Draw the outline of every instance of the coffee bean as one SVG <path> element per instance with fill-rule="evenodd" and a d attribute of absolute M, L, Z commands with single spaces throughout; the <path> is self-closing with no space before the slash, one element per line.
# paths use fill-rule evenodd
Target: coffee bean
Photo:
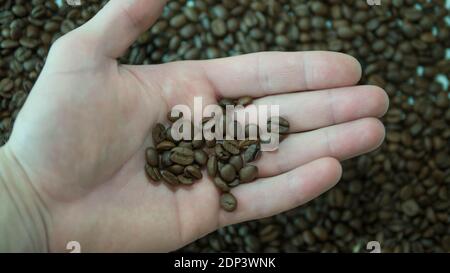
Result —
<path fill-rule="evenodd" d="M 228 183 L 228 186 L 232 188 L 235 187 L 239 186 L 241 184 L 239 179 L 236 179 L 234 180 L 230 183 Z"/>
<path fill-rule="evenodd" d="M 207 164 L 207 172 L 210 177 L 215 177 L 217 173 L 218 166 L 217 161 L 217 157 L 214 155 L 213 155 L 209 157 Z"/>
<path fill-rule="evenodd" d="M 184 172 L 185 176 L 194 178 L 198 180 L 202 178 L 203 177 L 201 172 L 200 169 L 191 165 L 192 166 L 187 166 L 184 170 Z"/>
<path fill-rule="evenodd" d="M 214 180 L 214 182 L 215 186 L 223 192 L 229 192 L 230 190 L 230 188 L 226 182 L 219 177 L 215 177 Z"/>
<path fill-rule="evenodd" d="M 152 137 L 155 144 L 159 144 L 160 143 L 166 139 L 165 128 L 163 124 L 158 123 L 153 129 L 152 132 Z"/>
<path fill-rule="evenodd" d="M 198 149 L 202 148 L 205 142 L 203 141 L 205 140 L 193 140 L 192 143 L 192 145 L 194 149 Z"/>
<path fill-rule="evenodd" d="M 233 166 L 236 171 L 238 171 L 243 167 L 244 163 L 242 158 L 241 155 L 235 155 L 230 158 L 229 163 L 230 164 Z"/>
<path fill-rule="evenodd" d="M 147 164 L 146 163 L 145 169 L 146 175 L 152 180 L 156 182 L 157 182 L 161 180 L 161 176 L 160 172 L 157 167 L 153 167 Z"/>
<path fill-rule="evenodd" d="M 230 193 L 225 193 L 221 195 L 220 200 L 220 205 L 225 211 L 230 212 L 234 211 L 236 209 L 237 205 L 237 201 L 235 197 Z"/>
<path fill-rule="evenodd" d="M 194 158 L 195 162 L 202 166 L 206 165 L 206 164 L 208 160 L 208 155 L 202 150 L 195 150 L 194 153 Z"/>
<path fill-rule="evenodd" d="M 213 34 L 216 36 L 220 37 L 225 35 L 227 31 L 225 22 L 221 19 L 215 19 L 211 24 L 211 29 Z"/>
<path fill-rule="evenodd" d="M 192 185 L 194 182 L 192 178 L 188 177 L 187 177 L 184 175 L 178 175 L 177 178 L 180 183 L 184 185 Z"/>
<path fill-rule="evenodd" d="M 252 162 L 259 158 L 260 154 L 260 148 L 258 144 L 252 144 L 245 150 L 243 154 L 243 158 L 244 162 L 249 163 L 247 162 Z"/>
<path fill-rule="evenodd" d="M 175 147 L 175 144 L 173 142 L 166 140 L 165 140 L 161 142 L 156 146 L 156 149 L 159 151 L 166 151 L 170 150 Z"/>
<path fill-rule="evenodd" d="M 176 175 L 179 175 L 184 173 L 184 171 L 185 167 L 177 164 L 173 165 L 172 165 L 168 167 L 167 166 L 167 170 Z"/>
<path fill-rule="evenodd" d="M 236 175 L 236 171 L 232 165 L 230 164 L 226 164 L 220 169 L 219 170 L 220 175 L 222 179 L 223 179 L 227 182 L 231 182 L 235 179 Z"/>
<path fill-rule="evenodd" d="M 179 182 L 177 176 L 176 176 L 170 172 L 166 170 L 163 170 L 159 173 L 161 173 L 161 176 L 164 182 L 171 186 L 175 186 L 179 185 Z"/>
<path fill-rule="evenodd" d="M 253 100 L 253 98 L 249 96 L 246 96 L 239 98 L 237 102 L 237 106 L 238 105 L 246 106 L 252 104 Z"/>
<path fill-rule="evenodd" d="M 171 157 L 171 153 L 170 151 L 166 151 L 162 153 L 161 158 L 161 162 L 160 162 L 162 167 L 168 167 L 172 165 L 173 163 L 170 158 Z"/>
<path fill-rule="evenodd" d="M 239 144 L 239 142 L 235 140 L 225 140 L 222 145 L 225 150 L 231 154 L 236 155 L 240 153 Z"/>
<path fill-rule="evenodd" d="M 192 164 L 194 160 L 194 152 L 190 149 L 188 148 L 176 147 L 171 150 L 170 160 L 173 162 L 184 166 Z"/>
<path fill-rule="evenodd" d="M 192 142 L 186 141 L 180 141 L 182 142 L 178 143 L 178 147 L 186 148 L 191 149 L 193 148 Z"/>
<path fill-rule="evenodd" d="M 258 173 L 258 169 L 256 166 L 250 165 L 248 165 L 239 170 L 239 176 L 240 180 L 242 183 L 246 183 L 254 181 L 257 177 Z"/>
<path fill-rule="evenodd" d="M 239 148 L 242 150 L 247 148 L 251 145 L 256 144 L 258 144 L 258 140 L 241 140 L 239 143 Z"/>
<path fill-rule="evenodd" d="M 277 122 L 276 118 L 270 118 L 268 121 L 268 128 L 269 132 L 271 132 L 275 130 L 278 130 L 279 134 L 287 134 L 290 126 L 288 121 L 285 118 L 279 117 Z"/>
<path fill-rule="evenodd" d="M 147 148 L 146 153 L 146 159 L 147 163 L 151 166 L 156 167 L 159 165 L 159 158 L 158 153 L 155 149 L 150 147 L 151 148 Z"/>
<path fill-rule="evenodd" d="M 225 150 L 221 144 L 216 144 L 215 149 L 215 155 L 217 156 L 218 160 L 225 162 L 225 161 L 229 160 L 230 156 L 230 153 Z"/>

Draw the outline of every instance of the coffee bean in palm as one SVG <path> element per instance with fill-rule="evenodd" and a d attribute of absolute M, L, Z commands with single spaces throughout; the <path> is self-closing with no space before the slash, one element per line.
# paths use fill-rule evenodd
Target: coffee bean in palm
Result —
<path fill-rule="evenodd" d="M 215 176 L 214 181 L 215 186 L 223 192 L 229 192 L 230 188 L 226 182 L 221 178 L 220 177 L 216 177 Z"/>
<path fill-rule="evenodd" d="M 191 165 L 186 167 L 185 166 L 184 173 L 185 176 L 194 178 L 198 180 L 202 178 L 203 177 L 202 173 L 200 169 Z"/>
<path fill-rule="evenodd" d="M 199 149 L 203 147 L 204 143 L 204 141 L 202 140 L 193 140 L 192 143 L 193 148 L 195 149 Z"/>
<path fill-rule="evenodd" d="M 168 167 L 167 166 L 167 170 L 176 175 L 179 175 L 184 173 L 184 171 L 185 167 L 177 164 L 173 165 L 172 165 Z M 169 155 L 170 157 L 170 152 L 168 153 Z"/>
<path fill-rule="evenodd" d="M 207 165 L 206 164 L 208 160 L 208 155 L 202 150 L 195 150 L 194 153 L 194 158 L 195 162 L 201 166 Z"/>
<path fill-rule="evenodd" d="M 232 99 L 226 98 L 224 98 L 219 101 L 219 105 L 224 108 L 226 108 L 227 105 L 234 105 L 234 101 Z"/>
<path fill-rule="evenodd" d="M 238 171 L 243 167 L 244 163 L 242 158 L 241 155 L 235 155 L 231 157 L 230 156 L 229 164 L 230 164 L 234 167 L 236 171 Z"/>
<path fill-rule="evenodd" d="M 253 98 L 249 96 L 245 96 L 240 98 L 239 98 L 237 102 L 237 105 L 246 106 L 252 104 L 253 100 Z"/>
<path fill-rule="evenodd" d="M 237 177 L 236 179 L 229 183 L 228 182 L 228 186 L 232 188 L 235 187 L 239 186 L 241 183 L 241 182 Z"/>
<path fill-rule="evenodd" d="M 186 166 L 192 164 L 194 160 L 194 152 L 191 150 L 193 149 L 178 147 L 176 147 L 171 150 L 170 160 L 175 163 Z"/>
<path fill-rule="evenodd" d="M 225 140 L 222 145 L 225 150 L 230 153 L 234 155 L 236 155 L 240 153 L 239 145 L 238 141 L 234 140 Z"/>
<path fill-rule="evenodd" d="M 192 149 L 193 147 L 192 142 L 186 141 L 180 141 L 182 142 L 178 143 L 178 147 L 187 148 Z"/>
<path fill-rule="evenodd" d="M 287 134 L 289 131 L 290 125 L 288 121 L 284 118 L 282 117 L 278 117 L 278 121 L 276 117 L 273 117 L 268 120 L 268 128 L 269 132 L 273 132 L 271 131 L 276 129 L 274 128 L 278 128 L 278 133 L 281 134 Z"/>
<path fill-rule="evenodd" d="M 161 175 L 159 169 L 156 167 L 151 166 L 148 164 L 146 164 L 145 169 L 146 175 L 152 180 L 156 182 L 160 181 L 161 179 Z"/>
<path fill-rule="evenodd" d="M 191 185 L 195 182 L 194 181 L 191 177 L 187 177 L 184 175 L 178 175 L 177 178 L 180 183 L 184 185 Z"/>
<path fill-rule="evenodd" d="M 175 186 L 179 185 L 179 182 L 177 176 L 167 170 L 163 170 L 159 173 L 161 173 L 161 176 L 164 182 L 171 186 Z"/>
<path fill-rule="evenodd" d="M 245 150 L 243 154 L 243 158 L 244 162 L 252 162 L 256 160 L 260 155 L 260 148 L 259 144 L 252 144 Z"/>
<path fill-rule="evenodd" d="M 236 175 L 236 171 L 234 167 L 230 164 L 226 164 L 220 169 L 219 170 L 219 171 L 221 178 L 227 182 L 231 182 L 235 179 Z"/>
<path fill-rule="evenodd" d="M 229 160 L 230 156 L 230 153 L 225 150 L 221 144 L 216 144 L 215 149 L 215 155 L 217 156 L 218 160 L 223 161 L 223 162 Z"/>
<path fill-rule="evenodd" d="M 258 169 L 256 166 L 250 165 L 248 165 L 244 167 L 239 171 L 239 177 L 241 182 L 244 183 L 252 182 L 253 181 L 257 178 L 258 174 Z"/>
<path fill-rule="evenodd" d="M 172 165 L 173 163 L 170 158 L 171 154 L 171 152 L 170 151 L 166 151 L 162 153 L 161 158 L 161 166 L 164 167 L 168 167 Z"/>
<path fill-rule="evenodd" d="M 217 173 L 218 166 L 217 161 L 217 157 L 214 155 L 213 155 L 209 157 L 207 164 L 207 172 L 210 177 L 215 177 Z"/>
<path fill-rule="evenodd" d="M 158 153 L 155 148 L 149 147 L 151 148 L 147 148 L 146 153 L 146 160 L 149 165 L 155 167 L 159 165 L 159 157 Z"/>
<path fill-rule="evenodd" d="M 166 140 L 163 141 L 156 146 L 156 149 L 159 151 L 166 151 L 170 150 L 175 147 L 175 144 L 173 142 Z"/>
<path fill-rule="evenodd" d="M 156 145 L 160 143 L 166 139 L 165 128 L 163 124 L 158 123 L 153 129 L 152 133 L 152 137 L 155 144 Z"/>
<path fill-rule="evenodd" d="M 230 212 L 231 212 L 235 210 L 237 206 L 237 201 L 235 197 L 230 193 L 223 193 L 220 198 L 220 205 L 225 211 Z"/>

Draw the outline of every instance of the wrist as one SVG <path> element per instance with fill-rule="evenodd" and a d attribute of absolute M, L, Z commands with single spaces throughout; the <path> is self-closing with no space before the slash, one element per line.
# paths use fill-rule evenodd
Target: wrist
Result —
<path fill-rule="evenodd" d="M 26 172 L 8 146 L 6 145 L 0 148 L 0 224 L 0 252 L 48 252 L 48 233 L 47 226 L 50 217 L 45 204 L 29 178 Z"/>

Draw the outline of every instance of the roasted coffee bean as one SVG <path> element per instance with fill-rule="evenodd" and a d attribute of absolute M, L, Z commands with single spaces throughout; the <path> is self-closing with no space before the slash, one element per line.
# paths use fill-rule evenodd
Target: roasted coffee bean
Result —
<path fill-rule="evenodd" d="M 252 104 L 253 100 L 253 98 L 249 96 L 246 96 L 239 98 L 237 102 L 237 106 L 238 105 L 246 106 Z"/>
<path fill-rule="evenodd" d="M 168 167 L 172 165 L 173 165 L 173 163 L 170 158 L 171 157 L 171 153 L 170 151 L 166 151 L 162 153 L 161 158 L 161 162 L 160 162 L 162 167 Z"/>
<path fill-rule="evenodd" d="M 241 155 L 235 155 L 230 158 L 229 163 L 230 164 L 234 167 L 236 171 L 238 171 L 243 167 L 244 163 L 242 158 Z"/>
<path fill-rule="evenodd" d="M 184 175 L 178 175 L 177 178 L 180 183 L 184 185 L 192 185 L 194 182 L 192 178 L 191 177 L 187 177 Z"/>
<path fill-rule="evenodd" d="M 220 205 L 225 211 L 230 212 L 234 211 L 236 209 L 237 205 L 237 201 L 235 197 L 230 193 L 225 193 L 221 195 L 220 200 Z"/>
<path fill-rule="evenodd" d="M 151 148 L 147 148 L 146 153 L 146 159 L 147 163 L 151 166 L 156 167 L 159 165 L 159 157 L 158 153 L 154 148 L 150 147 Z"/>
<path fill-rule="evenodd" d="M 172 165 L 168 167 L 167 166 L 167 170 L 176 175 L 179 175 L 184 173 L 184 171 L 185 167 L 177 164 L 173 165 Z M 169 154 L 170 156 L 170 153 Z"/>
<path fill-rule="evenodd" d="M 187 166 L 184 170 L 184 172 L 185 176 L 194 178 L 198 180 L 202 178 L 203 176 L 199 168 L 195 167 L 191 165 L 192 166 Z"/>
<path fill-rule="evenodd" d="M 243 154 L 243 158 L 244 162 L 252 162 L 259 158 L 260 154 L 260 148 L 259 144 L 253 144 L 249 146 L 248 146 L 247 150 L 246 148 Z"/>
<path fill-rule="evenodd" d="M 163 141 L 156 146 L 156 149 L 159 151 L 166 151 L 170 150 L 175 147 L 175 144 L 173 142 L 166 140 L 164 141 Z"/>
<path fill-rule="evenodd" d="M 226 182 L 219 177 L 215 177 L 214 180 L 214 182 L 215 186 L 223 192 L 229 192 L 230 190 L 230 188 Z"/>
<path fill-rule="evenodd" d="M 230 153 L 225 150 L 221 144 L 216 144 L 215 149 L 215 155 L 217 156 L 218 160 L 225 162 L 225 161 L 229 160 L 230 156 Z"/>
<path fill-rule="evenodd" d="M 166 170 L 163 170 L 159 173 L 161 173 L 161 176 L 164 182 L 171 186 L 175 186 L 179 185 L 179 182 L 177 176 L 176 176 L 170 172 Z"/>
<path fill-rule="evenodd" d="M 195 150 L 194 153 L 194 158 L 195 162 L 201 166 L 207 165 L 206 164 L 208 160 L 208 156 L 207 153 L 202 150 Z"/>
<path fill-rule="evenodd" d="M 273 117 L 268 120 L 268 131 L 271 132 L 278 130 L 278 133 L 281 134 L 287 134 L 289 131 L 289 127 L 290 127 L 289 123 L 286 119 L 282 117 L 278 117 L 278 121 L 277 122 L 277 118 L 273 118 Z"/>
<path fill-rule="evenodd" d="M 239 142 L 235 140 L 225 140 L 222 145 L 225 150 L 231 154 L 236 155 L 240 153 L 239 144 Z"/>
<path fill-rule="evenodd" d="M 236 179 L 234 180 L 230 183 L 228 183 L 228 186 L 232 188 L 235 187 L 239 186 L 241 183 L 239 179 Z"/>
<path fill-rule="evenodd" d="M 152 180 L 156 182 L 160 181 L 161 179 L 161 175 L 159 169 L 157 167 L 153 167 L 147 164 L 146 163 L 145 169 L 146 175 Z"/>
<path fill-rule="evenodd" d="M 210 177 L 215 177 L 217 173 L 218 168 L 217 157 L 214 155 L 213 155 L 209 157 L 207 164 L 207 172 Z"/>
<path fill-rule="evenodd" d="M 156 145 L 160 143 L 166 139 L 165 130 L 165 126 L 159 123 L 153 128 L 152 133 L 153 140 L 155 144 Z"/>
<path fill-rule="evenodd" d="M 177 164 L 184 165 L 184 166 L 192 164 L 194 160 L 194 152 L 190 149 L 188 148 L 176 147 L 171 150 L 171 154 L 170 157 L 171 161 Z"/>
<path fill-rule="evenodd" d="M 258 168 L 255 166 L 251 165 L 247 165 L 240 169 L 239 174 L 240 181 L 243 183 L 246 183 L 254 181 L 257 177 L 258 173 Z"/>
<path fill-rule="evenodd" d="M 227 182 L 231 182 L 235 179 L 236 175 L 236 171 L 234 167 L 230 164 L 226 164 L 220 169 L 219 170 L 219 171 L 221 178 Z"/>

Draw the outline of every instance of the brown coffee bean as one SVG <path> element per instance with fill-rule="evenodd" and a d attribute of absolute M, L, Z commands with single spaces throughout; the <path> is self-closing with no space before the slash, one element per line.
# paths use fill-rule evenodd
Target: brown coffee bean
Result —
<path fill-rule="evenodd" d="M 244 162 L 249 163 L 247 162 L 252 162 L 259 158 L 260 154 L 260 148 L 258 144 L 252 144 L 245 150 L 243 154 L 243 158 Z"/>
<path fill-rule="evenodd" d="M 194 152 L 190 149 L 188 148 L 176 147 L 171 150 L 171 154 L 170 157 L 171 161 L 180 165 L 184 165 L 184 166 L 192 164 L 194 160 Z"/>
<path fill-rule="evenodd" d="M 156 182 L 160 181 L 161 180 L 161 176 L 160 172 L 157 167 L 153 167 L 147 164 L 146 163 L 145 170 L 147 177 Z"/>
<path fill-rule="evenodd" d="M 152 132 L 152 136 L 153 140 L 156 145 L 160 143 L 166 139 L 165 128 L 163 124 L 158 123 L 153 129 Z"/>
<path fill-rule="evenodd" d="M 239 98 L 237 102 L 237 106 L 238 105 L 246 106 L 249 105 L 253 103 L 253 98 L 249 96 L 246 96 Z"/>
<path fill-rule="evenodd" d="M 268 131 L 271 132 L 278 130 L 278 133 L 281 134 L 287 134 L 289 131 L 290 124 L 289 123 L 286 119 L 282 117 L 278 117 L 278 122 L 276 118 L 270 118 L 268 121 Z"/>
<path fill-rule="evenodd" d="M 156 167 L 159 165 L 159 157 L 158 153 L 154 148 L 150 147 L 151 148 L 147 148 L 146 153 L 146 159 L 147 163 L 151 166 Z"/>
<path fill-rule="evenodd" d="M 170 172 L 166 170 L 163 170 L 159 173 L 161 173 L 161 176 L 164 182 L 171 186 L 175 186 L 179 185 L 179 182 L 177 176 L 176 176 Z"/>
<path fill-rule="evenodd" d="M 225 150 L 221 144 L 216 144 L 215 149 L 215 155 L 217 156 L 218 160 L 225 162 L 225 161 L 229 160 L 230 156 L 230 153 Z"/>
<path fill-rule="evenodd" d="M 241 155 L 235 155 L 230 158 L 229 163 L 230 164 L 234 167 L 236 171 L 238 171 L 243 167 L 244 163 L 242 158 Z"/>
<path fill-rule="evenodd" d="M 214 155 L 213 155 L 209 157 L 207 164 L 207 172 L 210 177 L 215 177 L 217 173 L 218 166 L 217 161 L 217 157 Z"/>
<path fill-rule="evenodd" d="M 156 146 L 156 149 L 159 151 L 166 151 L 170 150 L 175 147 L 175 144 L 173 142 L 166 140 L 163 141 Z"/>
<path fill-rule="evenodd" d="M 216 141 L 214 140 L 208 140 L 206 141 L 206 145 L 208 148 L 212 148 L 215 147 L 216 143 Z"/>
<path fill-rule="evenodd" d="M 166 151 L 162 153 L 161 158 L 161 162 L 160 162 L 162 167 L 168 167 L 172 165 L 173 163 L 170 158 L 171 154 L 171 152 L 170 151 Z"/>
<path fill-rule="evenodd" d="M 202 150 L 195 150 L 194 153 L 194 158 L 195 162 L 201 166 L 207 165 L 206 164 L 208 160 L 208 155 Z"/>
<path fill-rule="evenodd" d="M 184 173 L 184 171 L 185 167 L 177 164 L 173 165 L 172 165 L 168 167 L 167 166 L 167 170 L 176 175 L 179 175 Z"/>
<path fill-rule="evenodd" d="M 236 179 L 234 180 L 230 183 L 228 183 L 228 186 L 232 188 L 235 187 L 239 186 L 241 184 L 239 179 Z"/>
<path fill-rule="evenodd" d="M 237 201 L 235 197 L 230 193 L 225 193 L 221 195 L 220 200 L 220 205 L 225 211 L 230 212 L 234 211 L 236 209 L 237 205 Z"/>
<path fill-rule="evenodd" d="M 216 36 L 221 37 L 225 35 L 227 31 L 226 27 L 226 23 L 221 19 L 216 19 L 212 21 L 211 26 L 212 33 Z"/>
<path fill-rule="evenodd" d="M 230 164 L 226 164 L 220 169 L 219 170 L 219 171 L 221 178 L 227 182 L 231 182 L 235 179 L 236 175 L 236 171 L 232 165 Z"/>
<path fill-rule="evenodd" d="M 239 171 L 239 177 L 241 182 L 244 183 L 252 182 L 253 181 L 257 178 L 258 174 L 258 169 L 256 166 L 250 165 L 248 165 L 244 167 Z"/>
<path fill-rule="evenodd" d="M 230 190 L 230 188 L 226 182 L 219 177 L 215 177 L 214 180 L 214 182 L 215 186 L 223 192 L 229 192 Z"/>
<path fill-rule="evenodd" d="M 188 177 L 187 177 L 184 175 L 178 175 L 177 178 L 180 183 L 184 185 L 192 185 L 194 182 L 192 178 Z"/>
<path fill-rule="evenodd" d="M 185 176 L 194 178 L 198 180 L 202 178 L 203 176 L 199 168 L 195 167 L 191 165 L 192 166 L 187 166 L 184 170 L 184 172 Z"/>
<path fill-rule="evenodd" d="M 235 140 L 225 140 L 222 145 L 225 150 L 230 153 L 234 155 L 236 155 L 240 153 L 239 144 L 239 142 Z"/>

